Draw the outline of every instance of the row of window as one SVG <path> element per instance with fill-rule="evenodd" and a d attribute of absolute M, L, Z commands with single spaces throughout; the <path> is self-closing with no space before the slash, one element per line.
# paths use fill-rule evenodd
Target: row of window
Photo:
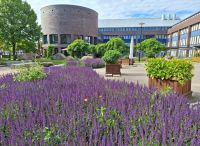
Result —
<path fill-rule="evenodd" d="M 60 34 L 60 44 L 70 44 L 72 41 L 71 34 Z M 52 44 L 58 44 L 58 34 L 50 34 L 49 37 L 49 43 Z M 92 37 L 86 36 L 84 39 L 85 40 L 89 43 L 92 43 L 93 40 Z M 43 42 L 44 44 L 48 44 L 48 37 L 49 36 L 45 35 L 43 37 Z M 83 39 L 83 38 L 83 36 L 79 35 L 74 35 L 74 39 Z"/>
<path fill-rule="evenodd" d="M 60 43 L 63 44 L 67 44 L 71 42 L 71 35 L 69 34 L 60 34 Z M 58 34 L 50 34 L 49 37 L 49 43 L 52 44 L 57 44 L 58 42 Z M 47 35 L 43 35 L 43 42 L 44 44 L 48 44 L 48 36 Z"/>
<path fill-rule="evenodd" d="M 124 35 L 120 36 L 108 35 L 104 35 L 103 38 L 104 40 L 113 38 L 114 37 L 119 37 L 125 40 L 127 39 L 131 39 L 132 35 Z M 140 38 L 144 39 L 148 36 L 144 35 L 140 36 L 142 35 L 133 35 L 134 40 L 135 39 L 139 38 L 137 39 L 142 39 Z M 166 39 L 167 36 L 165 35 L 156 35 L 156 38 L 159 39 Z"/>
<path fill-rule="evenodd" d="M 191 37 L 190 44 L 191 45 L 195 45 L 200 44 L 200 36 L 193 36 L 195 37 Z"/>
<path fill-rule="evenodd" d="M 156 38 L 159 39 L 166 39 L 168 37 L 165 35 L 156 35 Z"/>
<path fill-rule="evenodd" d="M 172 37 L 178 37 L 178 32 L 176 32 L 172 34 Z"/>
<path fill-rule="evenodd" d="M 124 31 L 138 31 L 142 29 L 140 28 L 142 27 L 120 27 L 118 28 L 99 28 L 99 32 L 109 32 Z M 149 30 L 166 30 L 169 28 L 167 27 L 143 27 L 142 30 L 148 31 Z"/>
<path fill-rule="evenodd" d="M 177 47 L 177 41 L 172 41 L 172 47 Z"/>
<path fill-rule="evenodd" d="M 186 34 L 188 33 L 189 29 L 187 28 L 183 29 L 180 31 L 180 33 L 181 35 Z"/>
<path fill-rule="evenodd" d="M 200 23 L 199 23 L 197 24 L 196 24 L 191 27 L 191 31 L 195 31 L 200 30 Z"/>
<path fill-rule="evenodd" d="M 191 37 L 190 41 L 190 45 L 195 45 L 200 44 L 200 36 L 193 36 L 195 37 Z M 181 46 L 187 46 L 187 43 L 188 39 L 181 39 L 179 42 L 180 47 Z M 173 40 L 175 41 L 172 41 L 172 46 L 175 47 L 177 46 L 177 42 L 178 42 L 177 40 Z M 168 45 L 169 48 L 170 44 L 170 42 L 169 40 L 167 45 Z"/>
<path fill-rule="evenodd" d="M 189 39 L 181 39 L 179 43 L 180 46 L 186 46 L 187 44 L 187 40 Z"/>
<path fill-rule="evenodd" d="M 168 41 L 167 46 L 168 47 L 170 47 L 170 41 Z"/>

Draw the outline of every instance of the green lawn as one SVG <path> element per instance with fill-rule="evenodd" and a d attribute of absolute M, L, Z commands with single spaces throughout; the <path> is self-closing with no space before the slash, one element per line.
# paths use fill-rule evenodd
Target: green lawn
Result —
<path fill-rule="evenodd" d="M 55 65 L 65 64 L 66 62 L 66 60 L 53 60 L 44 58 L 40 58 L 35 60 L 38 62 L 51 62 Z"/>

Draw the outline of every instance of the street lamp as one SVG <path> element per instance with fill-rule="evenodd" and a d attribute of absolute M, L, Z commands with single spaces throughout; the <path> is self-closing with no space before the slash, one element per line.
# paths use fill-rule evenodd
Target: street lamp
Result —
<path fill-rule="evenodd" d="M 139 24 L 141 28 L 140 41 L 141 39 L 140 44 L 142 41 L 142 28 L 145 23 L 142 22 L 140 23 Z M 139 58 L 139 63 L 140 61 L 140 51 L 138 52 Z M 140 49 L 141 49 L 141 48 L 140 47 Z"/>

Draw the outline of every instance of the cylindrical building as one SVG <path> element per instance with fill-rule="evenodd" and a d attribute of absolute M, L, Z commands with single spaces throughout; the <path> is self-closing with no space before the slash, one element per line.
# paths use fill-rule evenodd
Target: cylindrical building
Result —
<path fill-rule="evenodd" d="M 52 5 L 44 7 L 41 10 L 41 22 L 43 37 L 43 48 L 47 48 L 50 45 L 55 46 L 54 53 L 54 54 L 60 52 L 61 52 L 62 49 L 67 47 L 73 40 L 78 39 L 83 39 L 87 41 L 89 43 L 94 44 L 97 42 L 98 30 L 98 13 L 95 11 L 91 9 L 80 6 L 70 5 Z"/>

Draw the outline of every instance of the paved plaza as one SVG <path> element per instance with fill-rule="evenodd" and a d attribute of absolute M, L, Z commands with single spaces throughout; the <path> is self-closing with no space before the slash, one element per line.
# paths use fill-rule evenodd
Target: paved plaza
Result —
<path fill-rule="evenodd" d="M 122 81 L 124 80 L 128 82 L 137 82 L 143 85 L 148 85 L 148 79 L 147 74 L 145 68 L 145 64 L 143 63 L 136 63 L 135 65 L 131 66 L 123 66 L 121 70 L 122 75 L 120 76 L 113 76 L 115 77 L 109 76 L 105 76 L 105 68 L 97 69 L 96 68 L 96 72 L 103 76 L 107 79 L 122 80 Z M 194 68 L 193 72 L 194 76 L 192 80 L 192 84 L 193 98 L 191 98 L 191 102 L 197 102 L 195 101 L 200 100 L 200 63 L 196 63 L 195 65 L 194 63 Z"/>
<path fill-rule="evenodd" d="M 145 70 L 145 64 L 143 63 L 136 63 L 135 65 L 131 66 L 123 66 L 121 70 L 122 75 L 120 76 L 113 76 L 115 77 L 109 76 L 105 76 L 105 68 L 97 69 L 96 68 L 96 72 L 107 79 L 122 80 L 122 81 L 124 80 L 128 82 L 137 82 L 143 85 L 148 85 L 148 79 L 147 74 Z M 193 97 L 191 100 L 191 102 L 195 102 L 198 100 L 200 100 L 200 63 L 196 63 L 195 65 L 194 63 L 194 70 L 193 72 L 194 76 L 192 80 L 192 85 Z M 2 76 L 4 74 L 13 73 L 14 71 L 7 67 L 1 67 L 0 65 L 0 76 Z"/>

